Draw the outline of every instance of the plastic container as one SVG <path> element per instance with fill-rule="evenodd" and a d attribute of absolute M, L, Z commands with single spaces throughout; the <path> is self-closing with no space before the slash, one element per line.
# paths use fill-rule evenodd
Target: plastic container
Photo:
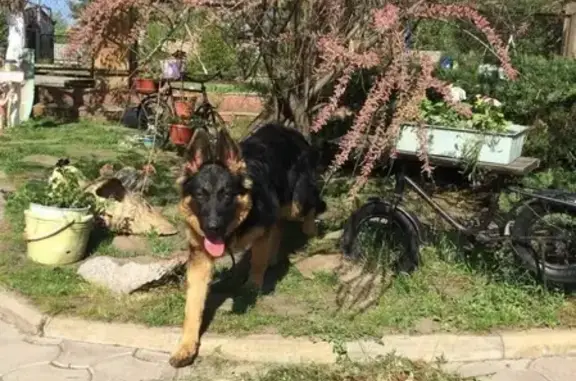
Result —
<path fill-rule="evenodd" d="M 54 211 L 34 208 L 25 211 L 25 234 L 27 245 L 27 256 L 35 262 L 47 265 L 63 265 L 77 262 L 83 258 L 86 253 L 87 245 L 94 222 L 94 216 L 90 214 L 82 214 L 78 211 L 63 210 L 59 215 Z"/>

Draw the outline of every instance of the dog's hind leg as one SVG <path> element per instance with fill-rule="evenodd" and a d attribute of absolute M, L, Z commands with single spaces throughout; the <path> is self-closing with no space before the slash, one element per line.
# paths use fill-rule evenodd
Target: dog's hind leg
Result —
<path fill-rule="evenodd" d="M 277 256 L 278 251 L 281 239 L 281 229 L 278 223 L 271 227 L 253 243 L 251 250 L 251 263 L 249 281 L 252 285 L 259 289 L 261 289 L 263 285 L 265 273 L 271 262 L 271 259 Z"/>
<path fill-rule="evenodd" d="M 314 237 L 318 234 L 318 230 L 316 222 L 316 214 L 317 216 L 315 209 L 311 209 L 302 220 L 302 231 L 306 236 L 310 237 Z"/>
<path fill-rule="evenodd" d="M 280 260 L 279 255 L 280 249 L 280 245 L 282 241 L 283 233 L 283 225 L 282 221 L 278 221 L 274 226 L 271 232 L 270 240 L 269 259 L 268 267 L 275 266 Z"/>
<path fill-rule="evenodd" d="M 189 365 L 193 362 L 198 352 L 200 328 L 209 284 L 212 278 L 213 260 L 205 253 L 200 249 L 192 249 L 191 256 L 187 270 L 185 316 L 181 341 L 178 349 L 174 352 L 169 361 L 172 366 L 177 368 Z"/>

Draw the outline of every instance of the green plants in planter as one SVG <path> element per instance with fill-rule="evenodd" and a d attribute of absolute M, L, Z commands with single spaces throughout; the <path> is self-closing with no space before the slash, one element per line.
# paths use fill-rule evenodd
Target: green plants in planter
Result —
<path fill-rule="evenodd" d="M 98 212 L 101 206 L 93 195 L 88 193 L 84 192 L 84 186 L 86 181 L 83 176 L 75 167 L 69 166 L 56 168 L 48 180 L 32 180 L 28 182 L 14 193 L 10 198 L 10 202 L 22 205 L 34 204 L 57 209 L 83 210 L 87 213 L 93 214 Z"/>
<path fill-rule="evenodd" d="M 75 262 L 81 259 L 85 253 L 88 241 L 93 225 L 95 213 L 99 212 L 101 206 L 93 195 L 84 191 L 82 175 L 73 167 L 66 166 L 55 169 L 49 181 L 34 181 L 27 184 L 14 195 L 9 202 L 22 205 L 27 203 L 30 207 L 24 211 L 25 236 L 29 258 L 36 262 L 51 265 L 61 265 Z"/>
<path fill-rule="evenodd" d="M 151 94 L 155 93 L 158 89 L 157 83 L 156 79 L 159 78 L 159 69 L 153 67 L 149 65 L 144 65 L 139 71 L 137 76 L 134 81 L 134 87 L 137 92 L 141 94 Z"/>
<path fill-rule="evenodd" d="M 415 123 L 424 123 L 426 130 L 427 138 L 426 142 L 428 154 L 435 156 L 451 157 L 467 163 L 485 162 L 496 164 L 507 165 L 520 156 L 526 133 L 527 127 L 516 125 L 506 120 L 498 101 L 477 95 L 469 102 L 463 102 L 453 106 L 443 102 L 433 102 L 427 98 L 421 103 L 419 120 L 405 125 L 396 146 L 400 152 L 418 152 L 421 148 L 421 130 Z"/>
<path fill-rule="evenodd" d="M 433 102 L 427 99 L 422 102 L 421 107 L 421 116 L 425 123 L 435 126 L 443 126 L 464 129 L 474 130 L 482 132 L 503 133 L 507 131 L 511 123 L 505 119 L 504 114 L 500 106 L 494 105 L 497 101 L 487 99 L 477 95 L 472 103 L 462 103 L 461 106 L 469 109 L 470 113 L 466 114 L 458 112 L 455 108 L 444 102 Z"/>
<path fill-rule="evenodd" d="M 147 65 L 143 65 L 141 69 L 138 70 L 138 78 L 155 80 L 159 78 L 160 76 L 160 68 L 154 66 L 156 65 L 148 64 Z"/>

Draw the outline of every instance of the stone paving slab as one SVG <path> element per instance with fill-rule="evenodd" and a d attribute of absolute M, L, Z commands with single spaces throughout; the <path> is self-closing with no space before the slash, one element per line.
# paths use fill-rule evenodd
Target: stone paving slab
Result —
<path fill-rule="evenodd" d="M 133 348 L 114 346 L 109 346 L 98 344 L 79 342 L 63 341 L 59 346 L 62 352 L 59 355 L 52 363 L 53 365 L 64 368 L 87 369 L 99 363 L 116 357 L 127 356 L 132 356 L 136 350 Z"/>
<path fill-rule="evenodd" d="M 91 375 L 88 370 L 72 369 L 63 369 L 55 367 L 47 363 L 41 364 L 21 368 L 7 374 L 2 377 L 3 381 L 63 381 L 91 381 Z"/>
<path fill-rule="evenodd" d="M 530 365 L 530 369 L 538 372 L 546 376 L 551 381 L 572 381 L 576 379 L 576 357 L 542 357 L 534 360 Z"/>

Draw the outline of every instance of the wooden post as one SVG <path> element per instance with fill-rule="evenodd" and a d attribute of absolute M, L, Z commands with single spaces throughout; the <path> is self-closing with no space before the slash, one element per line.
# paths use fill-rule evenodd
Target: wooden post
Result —
<path fill-rule="evenodd" d="M 576 58 L 576 2 L 572 2 L 567 4 L 564 8 L 564 14 L 563 39 L 563 47 L 562 52 L 563 56 L 571 58 Z"/>

